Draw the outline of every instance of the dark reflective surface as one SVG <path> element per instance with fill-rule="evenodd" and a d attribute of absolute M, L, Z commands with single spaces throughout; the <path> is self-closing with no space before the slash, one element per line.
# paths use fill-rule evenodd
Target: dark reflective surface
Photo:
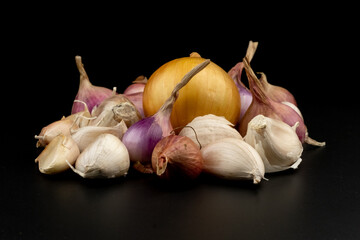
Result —
<path fill-rule="evenodd" d="M 127 32 L 120 36 L 113 32 L 87 25 L 89 38 L 79 38 L 79 31 L 67 32 L 66 28 L 36 29 L 36 33 L 42 33 L 33 45 L 28 42 L 18 56 L 25 63 L 31 64 L 21 87 L 23 102 L 14 110 L 30 110 L 29 115 L 14 113 L 6 138 L 5 152 L 11 151 L 7 157 L 3 154 L 0 170 L 0 239 L 212 239 L 359 239 L 360 205 L 359 148 L 359 112 L 351 105 L 356 105 L 357 91 L 342 75 L 335 72 L 340 67 L 335 46 L 343 46 L 347 40 L 337 41 L 330 38 L 326 26 L 320 30 L 300 24 L 294 26 L 293 31 L 283 28 L 282 34 L 260 35 L 257 31 L 226 39 L 214 38 L 214 31 L 195 31 L 188 35 L 184 24 L 180 32 L 165 34 L 153 26 L 148 26 L 145 39 L 136 34 L 143 30 Z M 212 60 L 227 71 L 243 57 L 249 40 L 260 41 L 259 48 L 252 62 L 255 71 L 262 71 L 267 74 L 269 82 L 286 87 L 295 95 L 312 138 L 328 142 L 325 148 L 305 147 L 299 169 L 265 175 L 269 180 L 256 185 L 248 181 L 227 181 L 204 175 L 194 181 L 185 183 L 161 181 L 154 176 L 143 175 L 132 171 L 124 178 L 109 180 L 91 180 L 83 179 L 70 171 L 54 176 L 42 175 L 33 161 L 40 151 L 36 149 L 33 135 L 38 134 L 43 126 L 70 113 L 72 102 L 78 87 L 78 75 L 75 64 L 74 55 L 81 55 L 92 84 L 109 87 L 117 86 L 120 92 L 138 76 L 142 74 L 148 77 L 162 64 L 174 58 L 186 56 L 193 51 L 197 51 L 203 56 Z M 226 32 L 232 33 L 231 28 L 224 24 Z M 180 39 L 176 45 L 173 39 Z M 348 69 L 341 68 L 341 74 Z M 94 40 L 100 34 L 102 38 Z"/>

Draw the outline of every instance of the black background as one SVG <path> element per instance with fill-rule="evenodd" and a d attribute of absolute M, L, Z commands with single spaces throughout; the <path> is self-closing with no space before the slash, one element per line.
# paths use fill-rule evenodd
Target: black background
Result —
<path fill-rule="evenodd" d="M 4 47 L 5 59 L 4 71 L 10 73 L 5 80 L 5 92 L 2 96 L 4 107 L 4 138 L 6 142 L 0 167 L 0 239 L 8 239 L 178 239 L 358 239 L 360 235 L 359 224 L 360 220 L 359 149 L 359 114 L 357 108 L 357 60 L 350 59 L 358 53 L 354 36 L 353 17 L 345 10 L 334 6 L 315 9 L 290 6 L 280 13 L 268 10 L 261 12 L 255 7 L 245 8 L 229 5 L 195 9 L 192 5 L 150 6 L 135 2 L 134 6 L 107 6 L 106 10 L 99 9 L 90 11 L 80 8 L 71 11 L 56 6 L 34 11 L 26 8 L 11 20 L 20 19 L 14 27 L 7 27 Z M 175 58 L 186 56 L 195 51 L 216 63 L 227 71 L 244 57 L 249 40 L 259 41 L 259 46 L 252 63 L 253 70 L 265 72 L 270 83 L 283 86 L 293 93 L 304 116 L 310 135 L 317 140 L 328 142 L 325 148 L 305 147 L 300 168 L 266 176 L 269 180 L 256 185 L 246 181 L 225 181 L 203 175 L 193 182 L 164 182 L 153 176 L 145 176 L 133 171 L 125 178 L 109 180 L 91 180 L 83 179 L 71 172 L 50 176 L 40 174 L 34 160 L 41 150 L 35 148 L 34 135 L 39 133 L 42 127 L 70 113 L 73 100 L 77 92 L 79 77 L 75 63 L 75 55 L 81 55 L 90 80 L 93 84 L 111 88 L 115 85 L 120 93 L 139 75 L 149 76 L 161 65 Z M 4 97 L 8 91 L 11 97 Z"/>

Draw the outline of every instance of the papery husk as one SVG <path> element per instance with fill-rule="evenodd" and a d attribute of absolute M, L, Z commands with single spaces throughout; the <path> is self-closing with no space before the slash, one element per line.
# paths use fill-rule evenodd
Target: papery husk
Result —
<path fill-rule="evenodd" d="M 152 167 L 155 173 L 159 176 L 163 178 L 170 179 L 177 178 L 193 179 L 200 175 L 202 171 L 203 165 L 203 161 L 201 153 L 199 147 L 189 138 L 185 136 L 170 135 L 164 138 L 158 142 L 153 151 L 152 156 Z"/>

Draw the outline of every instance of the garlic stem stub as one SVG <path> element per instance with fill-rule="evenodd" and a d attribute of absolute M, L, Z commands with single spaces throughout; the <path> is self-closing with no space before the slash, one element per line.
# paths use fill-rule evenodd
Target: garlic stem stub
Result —
<path fill-rule="evenodd" d="M 265 170 L 264 164 L 258 152 L 251 146 L 243 140 L 232 138 L 225 138 L 212 143 L 201 149 L 202 156 L 204 161 L 204 167 L 203 171 L 221 178 L 232 180 L 251 179 L 254 184 L 258 184 L 264 178 Z"/>
<path fill-rule="evenodd" d="M 301 157 L 303 150 L 302 144 L 295 131 L 299 124 L 296 124 L 292 127 L 282 121 L 269 118 L 262 115 L 258 115 L 251 120 L 248 125 L 247 135 L 243 138 L 247 143 L 254 147 L 261 157 L 264 163 L 266 173 L 282 171 L 291 168 L 296 169 L 302 161 Z"/>

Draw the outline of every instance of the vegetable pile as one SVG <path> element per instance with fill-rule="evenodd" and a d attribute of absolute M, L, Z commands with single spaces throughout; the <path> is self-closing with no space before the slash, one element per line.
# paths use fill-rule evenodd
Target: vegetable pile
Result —
<path fill-rule="evenodd" d="M 92 85 L 86 72 L 80 56 L 74 57 L 80 74 L 80 85 L 72 107 L 71 114 L 42 128 L 41 133 L 34 138 L 38 140 L 35 147 L 45 147 L 35 160 L 38 164 L 40 172 L 46 174 L 56 174 L 70 169 L 83 178 L 114 178 L 126 175 L 131 167 L 145 174 L 153 174 L 165 179 L 193 179 L 204 173 L 227 179 L 247 179 L 256 184 L 265 178 L 266 173 L 282 171 L 290 168 L 296 169 L 302 161 L 303 143 L 318 146 L 324 146 L 326 142 L 318 142 L 310 137 L 302 115 L 292 94 L 284 88 L 270 84 L 264 73 L 259 73 L 260 79 L 253 71 L 250 64 L 259 43 L 250 41 L 245 57 L 227 73 L 221 67 L 195 53 L 185 57 L 173 60 L 163 65 L 153 73 L 149 79 L 139 76 L 122 94 L 118 94 L 116 88 L 111 89 Z M 242 82 L 241 76 L 245 68 L 249 88 Z"/>

